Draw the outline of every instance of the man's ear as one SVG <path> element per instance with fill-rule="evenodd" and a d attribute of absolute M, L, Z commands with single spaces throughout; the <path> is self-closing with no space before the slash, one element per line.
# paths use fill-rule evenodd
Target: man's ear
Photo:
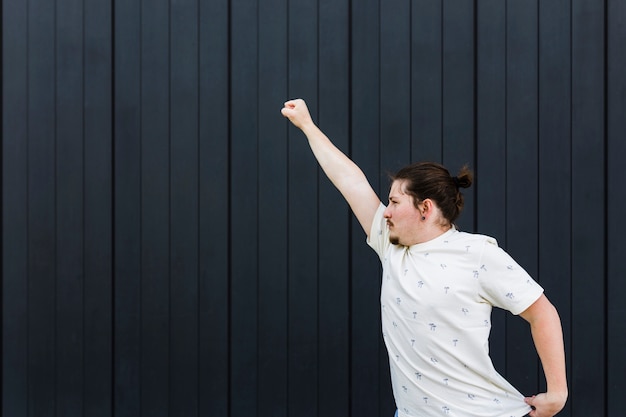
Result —
<path fill-rule="evenodd" d="M 430 199 L 426 199 L 422 201 L 422 211 L 421 209 L 422 215 L 426 215 L 428 213 L 432 213 L 433 207 L 433 201 Z"/>

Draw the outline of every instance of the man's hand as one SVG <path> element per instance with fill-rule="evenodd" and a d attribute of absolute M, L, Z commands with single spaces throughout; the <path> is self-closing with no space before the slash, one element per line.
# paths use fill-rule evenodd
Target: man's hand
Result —
<path fill-rule="evenodd" d="M 567 398 L 567 394 L 561 395 L 556 395 L 548 392 L 525 398 L 526 403 L 534 409 L 528 415 L 532 417 L 552 417 L 562 410 L 565 405 Z"/>
<path fill-rule="evenodd" d="M 308 125 L 313 124 L 308 108 L 304 100 L 300 99 L 296 99 L 288 101 L 284 104 L 284 107 L 281 111 L 282 115 L 287 118 L 298 128 L 303 129 Z"/>

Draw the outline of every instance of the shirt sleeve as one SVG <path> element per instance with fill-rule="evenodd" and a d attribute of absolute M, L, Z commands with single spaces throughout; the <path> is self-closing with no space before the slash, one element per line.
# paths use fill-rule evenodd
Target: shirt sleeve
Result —
<path fill-rule="evenodd" d="M 383 216 L 386 206 L 381 202 L 373 219 L 369 235 L 367 239 L 367 243 L 378 255 L 382 263 L 387 249 L 390 244 L 389 239 L 389 233 L 385 218 Z"/>
<path fill-rule="evenodd" d="M 478 276 L 483 292 L 482 296 L 492 305 L 509 311 L 515 315 L 519 315 L 534 303 L 543 293 L 543 289 L 511 256 L 499 247 L 495 239 L 489 238 L 485 241 L 483 254 L 478 269 Z"/>

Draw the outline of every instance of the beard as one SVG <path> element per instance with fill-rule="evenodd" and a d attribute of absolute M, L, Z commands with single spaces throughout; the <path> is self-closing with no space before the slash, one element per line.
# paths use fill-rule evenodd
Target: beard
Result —
<path fill-rule="evenodd" d="M 394 245 L 399 245 L 399 237 L 394 235 L 390 233 L 389 238 L 390 243 Z M 387 220 L 386 223 L 387 227 L 390 228 L 391 228 L 393 224 L 392 223 L 390 220 Z"/>

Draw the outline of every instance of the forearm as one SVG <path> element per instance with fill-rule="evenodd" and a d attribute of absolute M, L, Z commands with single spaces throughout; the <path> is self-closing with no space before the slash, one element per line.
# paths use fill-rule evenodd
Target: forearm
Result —
<path fill-rule="evenodd" d="M 548 392 L 563 396 L 565 401 L 568 392 L 567 385 L 564 347 L 561 323 L 558 313 L 551 304 L 545 308 L 544 313 L 540 315 L 530 322 L 532 335 L 534 343 L 545 373 Z"/>
<path fill-rule="evenodd" d="M 532 417 L 549 417 L 553 416 L 562 410 L 567 400 L 568 395 L 563 337 L 560 319 L 556 309 L 545 296 L 541 295 L 539 299 L 528 308 L 521 315 L 530 325 L 534 343 L 545 373 L 547 385 L 547 392 L 534 395 L 525 399 L 526 403 L 534 409 L 528 414 Z"/>
<path fill-rule="evenodd" d="M 342 194 L 346 195 L 350 189 L 362 183 L 368 184 L 366 177 L 360 168 L 330 141 L 330 140 L 314 123 L 310 122 L 302 126 L 302 130 L 308 140 L 309 145 L 320 166 L 329 179 Z"/>

